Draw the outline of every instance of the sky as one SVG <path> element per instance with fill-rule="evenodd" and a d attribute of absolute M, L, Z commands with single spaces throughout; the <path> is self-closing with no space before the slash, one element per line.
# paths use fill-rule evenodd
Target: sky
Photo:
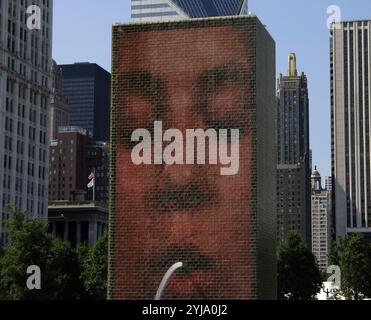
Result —
<path fill-rule="evenodd" d="M 305 72 L 308 78 L 310 105 L 310 142 L 313 153 L 313 166 L 317 165 L 319 170 L 323 177 L 331 175 L 330 97 L 330 82 L 329 31 L 327 27 L 327 20 L 334 12 L 327 13 L 328 8 L 334 5 L 339 7 L 342 20 L 354 20 L 371 19 L 371 0 L 249 0 L 249 11 L 255 13 L 276 41 L 276 55 L 277 77 L 280 73 L 287 74 L 288 53 L 296 52 L 298 63 L 298 72 Z M 111 71 L 111 26 L 116 22 L 130 22 L 130 0 L 54 0 L 53 58 L 60 64 L 79 62 L 95 62 L 107 70 Z"/>

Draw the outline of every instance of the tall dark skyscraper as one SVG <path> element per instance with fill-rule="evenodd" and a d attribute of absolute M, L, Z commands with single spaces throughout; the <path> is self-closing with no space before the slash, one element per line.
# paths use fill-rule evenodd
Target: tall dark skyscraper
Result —
<path fill-rule="evenodd" d="M 110 99 L 110 73 L 105 70 L 96 64 L 92 63 L 76 63 L 67 65 L 60 65 L 62 71 L 63 81 L 63 95 L 67 97 L 70 107 L 70 125 L 80 127 L 89 130 L 93 136 L 94 140 L 99 141 L 108 141 L 109 137 L 109 121 Z"/>
<path fill-rule="evenodd" d="M 132 0 L 132 15 L 131 13 L 132 20 L 136 22 L 173 20 L 182 20 L 192 18 L 243 15 L 248 13 L 248 0 L 149 0 Z"/>
<path fill-rule="evenodd" d="M 295 54 L 289 54 L 289 68 L 287 76 L 280 75 L 278 84 L 277 111 L 277 145 L 278 149 L 277 182 L 277 218 L 278 216 L 277 234 L 278 244 L 282 241 L 286 234 L 290 230 L 294 230 L 298 232 L 309 246 L 311 243 L 311 189 L 310 180 L 311 176 L 310 163 L 309 132 L 309 103 L 307 83 L 307 79 L 305 74 L 298 75 L 296 67 L 296 58 Z"/>
<path fill-rule="evenodd" d="M 332 148 L 333 210 L 335 210 L 336 224 L 336 236 L 343 236 L 350 233 L 361 233 L 371 240 L 371 165 L 370 154 L 371 142 L 370 138 L 371 122 L 371 102 L 370 98 L 371 90 L 370 82 L 371 66 L 371 21 L 348 21 L 334 24 L 331 34 L 331 94 Z"/>

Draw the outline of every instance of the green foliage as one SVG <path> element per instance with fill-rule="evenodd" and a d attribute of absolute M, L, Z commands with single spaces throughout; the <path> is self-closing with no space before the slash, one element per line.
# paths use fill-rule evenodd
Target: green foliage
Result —
<path fill-rule="evenodd" d="M 98 240 L 89 251 L 85 257 L 82 264 L 83 268 L 83 271 L 81 275 L 81 279 L 83 280 L 85 288 L 89 298 L 94 299 L 106 299 L 107 283 L 107 257 L 108 253 L 107 242 L 107 235 L 105 235 Z"/>
<path fill-rule="evenodd" d="M 282 300 L 311 300 L 315 299 L 315 295 L 320 291 L 322 283 L 322 277 L 315 260 L 314 256 L 297 233 L 290 231 L 283 242 L 278 251 L 278 297 Z"/>
<path fill-rule="evenodd" d="M 357 234 L 340 238 L 332 245 L 329 255 L 329 259 L 331 264 L 340 266 L 341 272 L 341 290 L 344 296 L 348 299 L 356 299 L 354 300 L 362 299 L 366 297 L 371 297 L 371 247 L 361 235 Z"/>
<path fill-rule="evenodd" d="M 42 299 L 53 300 L 100 299 L 105 299 L 107 263 L 107 238 L 103 237 L 91 248 L 84 244 L 74 248 L 67 242 L 59 239 L 54 239 L 48 232 L 47 222 L 37 219 L 31 219 L 26 212 L 10 209 L 10 218 L 5 225 L 5 231 L 9 241 L 8 245 L 0 250 L 0 300 L 38 300 Z M 41 290 L 28 290 L 26 284 L 28 276 L 26 272 L 30 265 L 38 265 L 41 270 Z"/>
<path fill-rule="evenodd" d="M 42 270 L 46 269 L 48 257 L 48 252 L 52 242 L 51 238 L 47 233 L 47 227 L 46 223 L 36 220 L 30 219 L 26 212 L 10 210 L 11 212 L 10 220 L 5 223 L 5 231 L 10 243 L 3 251 L 0 261 L 0 299 L 16 300 L 19 299 L 40 299 L 44 298 L 43 293 L 39 290 L 29 291 L 26 286 L 27 276 L 26 271 L 29 266 L 34 265 L 39 266 Z"/>
<path fill-rule="evenodd" d="M 70 243 L 57 239 L 53 239 L 51 249 L 50 247 L 49 256 L 47 261 L 46 286 L 49 298 L 60 300 L 73 300 L 83 298 L 85 293 L 83 284 L 79 277 L 81 270 L 78 257 L 76 250 L 71 247 Z"/>

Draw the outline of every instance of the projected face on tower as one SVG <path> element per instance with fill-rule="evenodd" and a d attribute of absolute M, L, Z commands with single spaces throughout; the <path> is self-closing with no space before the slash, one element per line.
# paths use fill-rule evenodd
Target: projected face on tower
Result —
<path fill-rule="evenodd" d="M 252 167 L 253 153 L 253 133 L 250 128 L 252 113 L 249 107 L 252 96 L 251 76 L 253 71 L 249 59 L 249 46 L 242 29 L 234 26 L 180 28 L 121 32 L 116 44 L 116 66 L 114 84 L 116 108 L 113 112 L 113 128 L 116 139 L 113 148 L 115 156 L 114 165 L 114 218 L 113 225 L 115 290 L 120 290 L 122 299 L 153 299 L 164 274 L 175 263 L 181 261 L 185 265 L 171 277 L 163 297 L 169 299 L 247 299 L 251 294 L 252 267 L 250 263 L 251 243 L 253 179 Z"/>

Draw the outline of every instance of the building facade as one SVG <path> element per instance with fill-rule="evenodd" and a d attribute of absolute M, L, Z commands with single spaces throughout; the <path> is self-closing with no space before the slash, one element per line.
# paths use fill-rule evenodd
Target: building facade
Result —
<path fill-rule="evenodd" d="M 325 189 L 331 191 L 332 191 L 333 187 L 332 188 L 333 184 L 332 177 L 330 176 L 328 177 L 326 177 L 325 180 Z"/>
<path fill-rule="evenodd" d="M 305 74 L 298 75 L 296 67 L 296 58 L 295 54 L 289 54 L 289 67 L 287 76 L 280 75 L 278 83 L 277 109 L 276 122 L 278 155 L 277 174 L 277 240 L 280 244 L 289 230 L 297 231 L 302 237 L 309 247 L 311 244 L 311 212 L 310 207 L 311 201 L 310 176 L 311 172 L 310 165 L 309 130 L 309 103 L 307 82 L 307 78 Z"/>
<path fill-rule="evenodd" d="M 180 20 L 194 18 L 240 15 L 248 14 L 248 0 L 167 0 L 131 0 L 131 17 L 133 22 L 163 21 L 174 20 Z"/>
<path fill-rule="evenodd" d="M 52 65 L 52 34 L 53 0 L 40 1 L 10 0 L 0 2 L 0 167 L 0 222 L 8 218 L 9 214 L 6 208 L 9 204 L 18 209 L 27 210 L 35 218 L 47 219 L 48 176 L 49 146 L 49 119 L 50 97 L 52 85 L 51 69 Z M 29 7 L 38 23 L 29 23 L 28 19 L 32 15 L 27 13 Z M 1 228 L 2 223 L 0 223 L 0 243 L 6 242 Z"/>
<path fill-rule="evenodd" d="M 89 134 L 87 130 L 76 127 L 59 127 L 58 133 L 56 139 L 51 142 L 50 151 L 49 201 L 58 201 L 60 200 L 71 201 L 75 200 L 77 194 L 85 193 L 84 199 L 93 200 L 108 204 L 109 148 L 106 143 L 99 142 L 95 142 Z M 89 189 L 86 187 L 89 182 L 88 176 L 93 172 L 95 173 L 95 188 Z M 93 191 L 95 194 L 93 198 Z"/>
<path fill-rule="evenodd" d="M 92 63 L 77 63 L 66 65 L 59 65 L 62 71 L 63 83 L 63 95 L 68 98 L 70 109 L 70 125 L 80 127 L 89 131 L 92 135 L 94 140 L 107 142 L 109 138 L 109 125 L 110 103 L 110 73 L 105 70 L 96 64 Z"/>
<path fill-rule="evenodd" d="M 331 34 L 331 102 L 332 148 L 333 205 L 335 210 L 336 222 L 336 235 L 341 236 L 351 233 L 361 233 L 371 239 L 371 190 L 370 127 L 371 123 L 370 114 L 371 105 L 370 101 L 371 29 L 371 21 L 349 21 L 333 24 Z"/>
<path fill-rule="evenodd" d="M 106 232 L 108 223 L 108 211 L 107 207 L 93 202 L 85 201 L 53 201 L 49 203 L 48 212 L 49 231 L 53 236 L 69 242 L 74 246 L 84 242 L 91 246 Z"/>
<path fill-rule="evenodd" d="M 62 94 L 63 88 L 63 84 L 62 73 L 60 68 L 53 59 L 52 73 L 53 71 L 53 81 L 51 101 L 50 114 L 50 139 L 55 140 L 57 136 L 58 131 L 58 127 L 65 126 L 63 127 L 69 126 L 70 109 L 68 103 L 68 99 Z"/>
<path fill-rule="evenodd" d="M 320 173 L 315 169 L 312 174 L 312 201 L 311 205 L 312 217 L 312 252 L 315 256 L 318 265 L 322 271 L 326 271 L 328 266 L 328 254 L 331 246 L 332 234 L 331 191 L 322 188 L 322 181 Z"/>

